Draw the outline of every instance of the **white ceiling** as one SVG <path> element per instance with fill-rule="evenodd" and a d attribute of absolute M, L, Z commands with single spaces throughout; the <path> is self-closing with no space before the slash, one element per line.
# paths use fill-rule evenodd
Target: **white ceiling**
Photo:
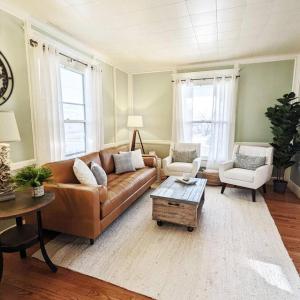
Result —
<path fill-rule="evenodd" d="M 2 0 L 26 12 L 33 17 L 53 25 L 109 57 L 119 67 L 130 72 L 141 72 L 170 69 L 183 65 L 258 56 L 284 54 L 300 52 L 300 0 L 131 0 Z"/>

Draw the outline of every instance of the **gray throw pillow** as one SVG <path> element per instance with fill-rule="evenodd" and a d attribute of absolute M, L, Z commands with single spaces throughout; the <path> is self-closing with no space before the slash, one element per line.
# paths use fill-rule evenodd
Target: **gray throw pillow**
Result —
<path fill-rule="evenodd" d="M 124 152 L 126 153 L 114 154 L 113 155 L 114 162 L 115 164 L 115 173 L 117 174 L 121 174 L 127 172 L 136 171 L 136 170 L 133 165 L 132 160 L 131 152 Z"/>
<path fill-rule="evenodd" d="M 235 168 L 239 168 L 251 170 L 255 170 L 259 167 L 265 165 L 266 159 L 266 157 L 254 156 L 250 156 L 242 154 L 236 154 L 236 158 L 234 162 L 234 166 Z"/>
<path fill-rule="evenodd" d="M 94 162 L 92 162 L 91 165 L 91 170 L 96 179 L 96 181 L 98 185 L 102 185 L 107 186 L 107 175 L 102 167 L 98 164 Z"/>
<path fill-rule="evenodd" d="M 173 150 L 173 162 L 181 162 L 192 163 L 195 158 L 196 160 L 197 156 L 197 151 L 195 150 L 191 150 L 181 151 Z"/>

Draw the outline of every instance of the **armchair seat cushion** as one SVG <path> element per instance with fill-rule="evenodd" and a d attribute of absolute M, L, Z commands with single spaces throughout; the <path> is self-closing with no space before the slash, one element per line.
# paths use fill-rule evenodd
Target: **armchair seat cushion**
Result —
<path fill-rule="evenodd" d="M 255 175 L 255 171 L 246 169 L 237 168 L 234 168 L 224 171 L 224 177 L 234 180 L 242 181 L 251 183 L 254 182 Z"/>
<path fill-rule="evenodd" d="M 108 194 L 107 199 L 101 206 L 101 218 L 103 218 L 124 202 L 124 199 L 128 198 L 136 191 L 152 178 L 157 176 L 157 172 L 155 168 L 146 167 L 133 172 L 124 173 L 120 175 L 114 174 L 108 174 L 108 184 L 107 188 Z"/>
<path fill-rule="evenodd" d="M 192 163 L 179 162 L 176 162 L 169 164 L 167 167 L 168 170 L 172 172 L 178 172 L 187 173 L 191 172 L 193 167 Z"/>

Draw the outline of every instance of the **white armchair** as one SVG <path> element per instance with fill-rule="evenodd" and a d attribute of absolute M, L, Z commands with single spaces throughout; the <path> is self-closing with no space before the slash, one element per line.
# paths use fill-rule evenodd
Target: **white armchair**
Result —
<path fill-rule="evenodd" d="M 223 194 L 225 190 L 227 184 L 230 184 L 243 187 L 248 188 L 252 190 L 252 201 L 255 202 L 256 196 L 256 190 L 262 186 L 265 193 L 266 191 L 266 183 L 271 179 L 273 167 L 273 147 L 269 146 L 265 147 L 264 146 L 260 146 L 242 145 L 236 144 L 234 148 L 232 160 L 221 164 L 219 168 L 219 174 L 222 185 L 221 193 Z M 238 168 L 234 168 L 234 161 L 236 153 L 252 156 L 261 156 L 266 157 L 266 164 L 256 169 L 255 171 L 251 170 Z"/>
<path fill-rule="evenodd" d="M 170 145 L 170 151 L 169 156 L 163 159 L 162 162 L 164 174 L 167 176 L 182 176 L 183 173 L 190 173 L 191 178 L 192 177 L 196 177 L 197 174 L 200 168 L 201 161 L 200 154 L 201 145 L 200 144 L 192 143 L 179 143 L 175 144 Z M 198 157 L 191 163 L 179 162 L 172 162 L 172 158 L 173 150 L 181 151 L 190 150 L 196 150 L 197 154 Z"/>

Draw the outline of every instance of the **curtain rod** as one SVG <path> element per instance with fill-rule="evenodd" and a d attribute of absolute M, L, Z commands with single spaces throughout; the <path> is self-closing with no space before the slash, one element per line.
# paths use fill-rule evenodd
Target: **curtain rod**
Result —
<path fill-rule="evenodd" d="M 216 78 L 219 79 L 224 77 L 219 76 L 218 77 L 214 77 L 200 78 L 190 79 L 191 81 L 204 80 L 211 80 Z M 223 78 L 231 78 L 234 76 L 226 76 Z M 181 79 L 183 80 L 179 80 L 182 82 L 187 81 L 186 79 Z M 235 75 L 235 78 L 239 78 L 240 76 L 241 75 L 237 75 L 236 77 Z M 172 80 L 172 82 L 175 82 L 175 80 Z"/>
<path fill-rule="evenodd" d="M 59 52 L 58 51 L 59 55 L 60 55 L 70 59 L 73 61 L 77 62 L 87 67 L 88 67 L 88 64 L 81 61 L 73 58 L 63 53 Z M 30 39 L 30 44 L 32 47 L 36 47 L 38 46 L 38 42 L 32 39 Z M 90 67 L 93 69 L 93 66 Z M 45 47 L 45 45 L 42 46 Z"/>

